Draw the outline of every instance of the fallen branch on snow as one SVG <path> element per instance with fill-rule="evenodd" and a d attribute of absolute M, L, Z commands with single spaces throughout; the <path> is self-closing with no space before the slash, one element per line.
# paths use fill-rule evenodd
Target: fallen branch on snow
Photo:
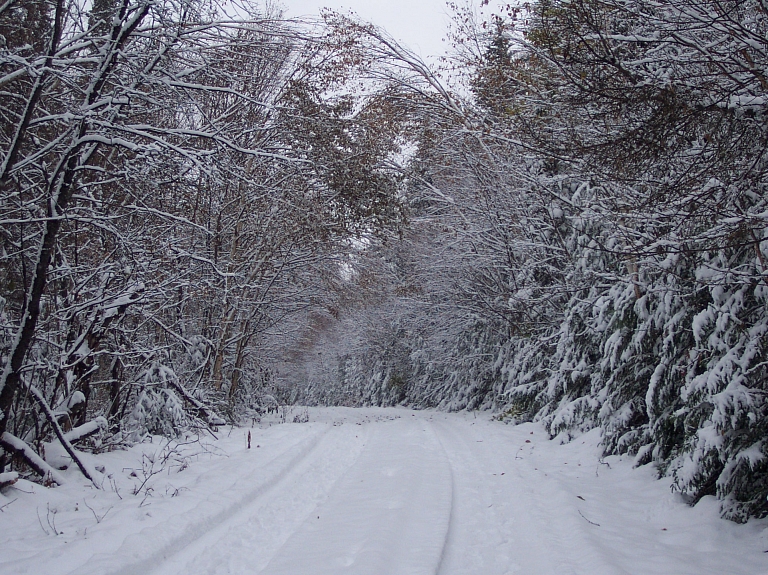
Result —
<path fill-rule="evenodd" d="M 192 396 L 183 386 L 179 381 L 171 380 L 168 382 L 182 395 L 183 399 L 194 406 L 198 411 L 198 416 L 205 418 L 205 419 L 210 426 L 226 425 L 226 421 L 215 413 L 212 409 L 206 406 L 201 402 Z"/>
<path fill-rule="evenodd" d="M 65 482 L 64 478 L 52 467 L 46 462 L 25 442 L 6 431 L 0 437 L 0 446 L 7 451 L 19 455 L 25 462 L 32 469 L 46 481 L 50 481 L 58 485 L 63 485 Z"/>
<path fill-rule="evenodd" d="M 60 442 L 67 452 L 86 478 L 89 479 L 96 489 L 102 489 L 95 479 L 95 472 L 88 467 L 80 458 L 61 428 L 51 408 L 39 390 L 35 387 L 30 385 L 28 389 L 31 395 L 42 409 L 45 416 L 55 433 Z"/>
<path fill-rule="evenodd" d="M 105 417 L 97 417 L 96 418 L 65 433 L 64 434 L 65 439 L 72 444 L 76 443 L 99 432 L 101 430 L 107 428 L 108 423 Z"/>
<path fill-rule="evenodd" d="M 14 484 L 18 481 L 19 476 L 17 472 L 6 472 L 4 473 L 0 473 L 0 489 L 7 487 Z"/>

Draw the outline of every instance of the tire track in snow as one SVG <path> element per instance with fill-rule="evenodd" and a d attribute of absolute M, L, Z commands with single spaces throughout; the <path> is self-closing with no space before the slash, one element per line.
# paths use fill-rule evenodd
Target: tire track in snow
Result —
<path fill-rule="evenodd" d="M 358 458 L 363 449 L 367 435 L 367 429 L 351 425 L 329 428 L 309 456 L 292 469 L 286 477 L 249 505 L 245 506 L 229 519 L 210 529 L 207 533 L 179 551 L 151 573 L 161 575 L 177 574 L 181 575 L 247 573 L 253 574 L 265 566 L 275 553 L 324 500 L 337 481 Z"/>
<path fill-rule="evenodd" d="M 450 528 L 451 504 L 453 496 L 452 473 L 446 454 L 431 426 L 426 420 L 406 418 L 398 421 L 375 424 L 365 450 L 334 487 L 328 498 L 277 552 L 261 575 L 344 575 L 431 575 L 437 573 L 446 548 Z"/>
<path fill-rule="evenodd" d="M 442 439 L 438 433 L 434 431 L 434 425 L 430 426 L 441 447 L 443 454 L 448 465 L 450 476 L 450 509 L 448 515 L 448 525 L 446 526 L 443 544 L 438 563 L 435 571 L 435 575 L 442 575 L 449 551 L 455 537 L 454 533 L 456 500 L 456 485 L 453 464 L 451 461 Z"/>
<path fill-rule="evenodd" d="M 484 422 L 436 420 L 435 424 L 452 465 L 461 471 L 455 479 L 454 518 L 452 522 L 451 542 L 441 564 L 440 575 L 465 575 L 472 574 L 497 575 L 519 573 L 536 573 L 540 575 L 555 573 L 547 531 L 528 512 L 528 506 L 521 494 L 528 493 L 527 487 L 522 489 L 517 473 L 510 463 L 520 463 L 514 460 L 515 448 L 510 445 L 500 444 L 487 428 L 482 430 Z M 534 555 L 539 562 L 532 564 L 527 561 Z"/>
<path fill-rule="evenodd" d="M 95 556 L 87 565 L 87 570 L 77 569 L 72 573 L 98 573 L 110 575 L 133 575 L 152 572 L 163 561 L 194 543 L 212 529 L 228 520 L 271 490 L 282 481 L 313 452 L 331 428 L 325 428 L 278 455 L 267 463 L 268 475 L 266 479 L 233 501 L 229 502 L 225 508 L 206 513 L 207 509 L 200 511 L 202 504 L 172 518 L 174 525 L 184 525 L 174 533 L 172 528 L 168 529 L 169 519 L 128 537 L 118 550 L 106 556 Z M 160 542 L 162 546 L 138 558 L 135 549 L 146 549 L 147 545 Z M 114 571 L 110 570 L 117 561 L 122 567 Z"/>
<path fill-rule="evenodd" d="M 448 553 L 443 574 L 465 575 L 472 573 L 491 575 L 534 573 L 541 575 L 555 575 L 575 573 L 598 573 L 627 574 L 613 559 L 613 555 L 594 538 L 594 528 L 576 514 L 578 500 L 556 476 L 536 470 L 535 443 L 517 429 L 477 420 L 477 426 L 467 421 L 463 434 L 459 426 L 446 423 L 437 424 L 447 440 L 451 457 L 462 471 L 457 506 L 458 523 L 455 544 L 460 553 Z M 539 436 L 538 440 L 550 441 Z"/>

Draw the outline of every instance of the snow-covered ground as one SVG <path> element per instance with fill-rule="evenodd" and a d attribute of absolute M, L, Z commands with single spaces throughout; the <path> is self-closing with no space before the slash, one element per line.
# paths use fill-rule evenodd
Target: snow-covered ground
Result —
<path fill-rule="evenodd" d="M 103 490 L 95 490 L 74 470 L 63 471 L 67 484 L 51 490 L 22 480 L 0 494 L 0 574 L 72 574 L 281 574 L 304 575 L 349 573 L 379 575 L 438 574 L 472 575 L 519 574 L 768 575 L 768 520 L 739 525 L 719 519 L 717 502 L 709 497 L 692 509 L 670 491 L 668 481 L 655 481 L 652 468 L 632 469 L 631 461 L 611 456 L 599 462 L 598 434 L 591 432 L 564 446 L 548 440 L 539 424 L 511 426 L 489 420 L 489 416 L 387 409 L 295 409 L 288 420 L 308 414 L 309 421 L 220 430 L 216 441 L 210 436 L 169 444 L 161 440 L 89 458 L 91 465 L 103 469 Z M 250 430 L 252 449 L 246 446 Z"/>

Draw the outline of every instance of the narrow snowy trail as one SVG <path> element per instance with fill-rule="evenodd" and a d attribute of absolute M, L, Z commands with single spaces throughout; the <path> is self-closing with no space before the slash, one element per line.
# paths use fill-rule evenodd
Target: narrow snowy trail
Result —
<path fill-rule="evenodd" d="M 625 575 L 762 575 L 768 572 L 768 521 L 754 521 L 742 526 L 720 520 L 712 497 L 692 510 L 670 491 L 668 482 L 654 480 L 651 468 L 632 469 L 631 462 L 613 456 L 599 463 L 599 437 L 594 431 L 564 446 L 549 440 L 539 425 L 508 426 L 483 416 L 402 410 L 333 408 L 309 410 L 310 422 L 232 430 L 178 467 L 167 466 L 134 495 L 127 492 L 128 481 L 140 481 L 125 462 L 137 452 L 116 452 L 93 459 L 122 474 L 123 488 L 94 493 L 73 482 L 50 491 L 26 482 L 0 496 L 0 504 L 11 495 L 22 500 L 0 513 L 0 572 L 93 575 L 328 575 L 332 574 L 379 575 Z M 48 530 L 51 508 L 55 510 L 57 537 Z M 252 433 L 252 449 L 245 446 L 248 431 Z M 93 514 L 83 512 L 83 504 L 95 509 Z"/>

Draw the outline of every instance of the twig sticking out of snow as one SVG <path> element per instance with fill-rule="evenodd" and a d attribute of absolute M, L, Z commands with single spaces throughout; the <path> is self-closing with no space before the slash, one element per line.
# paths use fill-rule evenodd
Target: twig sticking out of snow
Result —
<path fill-rule="evenodd" d="M 597 523 L 592 521 L 585 517 L 581 510 L 578 510 L 578 511 L 582 518 L 584 518 L 589 524 L 600 527 L 600 524 Z"/>
<path fill-rule="evenodd" d="M 46 535 L 50 535 L 50 531 L 48 531 L 42 523 L 39 512 L 39 509 L 36 509 L 37 517 L 42 530 Z"/>
<path fill-rule="evenodd" d="M 100 517 L 93 508 L 89 506 L 87 502 L 84 498 L 83 502 L 86 507 L 91 511 L 95 518 L 98 525 L 102 520 L 103 520 L 112 508 L 113 507 L 109 507 Z"/>
<path fill-rule="evenodd" d="M 54 535 L 64 534 L 59 532 L 55 524 L 55 517 L 58 510 L 50 508 L 50 504 L 47 504 L 47 513 L 46 518 L 49 528 L 53 531 Z M 37 515 L 40 525 L 42 529 L 46 535 L 50 535 L 50 532 L 42 523 L 39 512 L 39 509 L 37 509 Z"/>
<path fill-rule="evenodd" d="M 4 512 L 4 509 L 19 499 L 17 498 L 14 499 L 4 505 L 0 506 L 0 512 Z"/>

